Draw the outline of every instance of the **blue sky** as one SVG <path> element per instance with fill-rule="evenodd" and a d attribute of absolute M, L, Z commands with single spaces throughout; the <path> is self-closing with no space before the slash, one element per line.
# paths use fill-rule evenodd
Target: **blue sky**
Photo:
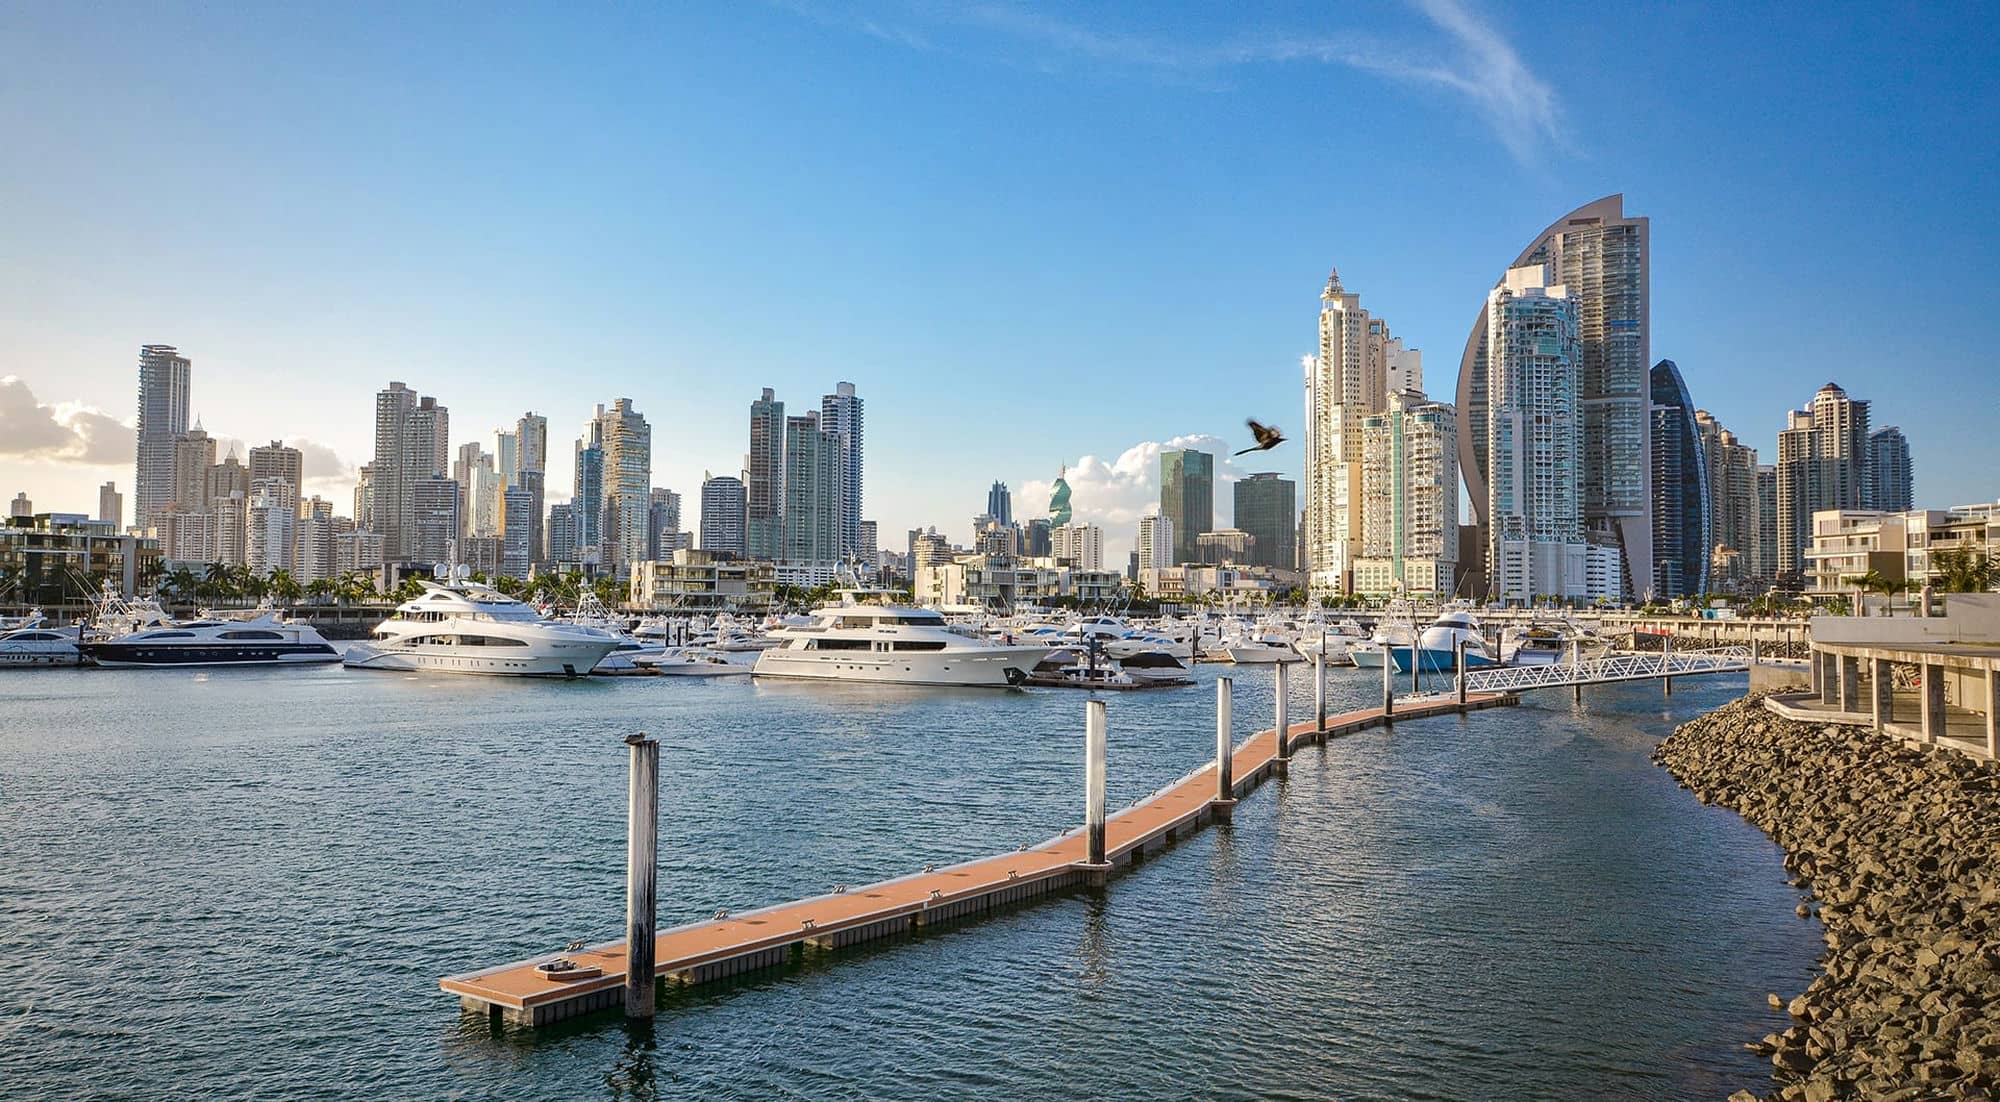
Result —
<path fill-rule="evenodd" d="M 129 488 L 134 365 L 141 342 L 177 343 L 196 361 L 195 405 L 211 433 L 239 440 L 306 439 L 319 491 L 345 503 L 346 465 L 369 457 L 373 391 L 397 378 L 451 407 L 455 444 L 537 409 L 560 456 L 596 402 L 629 395 L 654 424 L 656 482 L 685 492 L 742 462 L 749 402 L 763 385 L 804 407 L 846 378 L 867 398 L 868 505 L 892 547 L 916 523 L 963 535 L 995 477 L 1038 494 L 1060 465 L 1085 463 L 1074 503 L 1123 552 L 1160 441 L 1206 435 L 1241 447 L 1245 416 L 1301 428 L 1299 357 L 1313 346 L 1318 292 L 1329 266 L 1425 358 L 1430 390 L 1449 399 L 1459 349 L 1486 290 L 1530 234 L 1572 207 L 1613 191 L 1652 222 L 1653 354 L 1678 360 L 1697 402 L 1766 451 L 1787 409 L 1832 378 L 1911 435 L 1920 505 L 1998 498 L 2000 285 L 1987 261 L 2000 243 L 2000 52 L 1989 9 L 1961 5 L 1668 5 L 1505 6 L 1472 0 L 1256 6 L 935 4 L 884 2 L 534 8 L 18 4 L 1 9 L 0 377 L 0 497 L 26 488 L 39 508 L 91 509 L 100 480 Z M 1296 443 L 1254 468 L 1299 473 Z"/>

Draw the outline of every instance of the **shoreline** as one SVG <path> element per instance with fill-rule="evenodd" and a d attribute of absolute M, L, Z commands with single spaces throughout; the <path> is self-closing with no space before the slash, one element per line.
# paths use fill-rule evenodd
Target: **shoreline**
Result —
<path fill-rule="evenodd" d="M 1817 917 L 1824 926 L 1819 972 L 1802 994 L 1770 1000 L 1790 1013 L 1793 1025 L 1745 1046 L 1771 1058 L 1776 1086 L 1765 1094 L 1739 1090 L 1729 1099 L 1989 1099 L 2000 1095 L 2000 767 L 1947 750 L 1916 749 L 1862 728 L 1796 722 L 1774 715 L 1755 693 L 1682 724 L 1656 749 L 1652 757 L 1703 803 L 1734 810 L 1784 849 L 1784 866 L 1804 895 L 1798 917 Z"/>

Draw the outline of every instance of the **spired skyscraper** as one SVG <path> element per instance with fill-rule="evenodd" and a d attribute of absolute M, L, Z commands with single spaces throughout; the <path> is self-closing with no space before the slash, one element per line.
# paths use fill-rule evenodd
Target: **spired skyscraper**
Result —
<path fill-rule="evenodd" d="M 1160 458 L 1161 469 L 1160 514 L 1172 521 L 1175 564 L 1200 562 L 1197 541 L 1200 535 L 1213 530 L 1213 499 L 1214 457 L 1208 453 L 1191 450 L 1162 451 Z"/>
<path fill-rule="evenodd" d="M 134 525 L 142 529 L 155 524 L 154 514 L 167 512 L 174 504 L 175 441 L 188 431 L 191 378 L 191 362 L 169 345 L 143 345 L 140 355 L 134 491 Z"/>
<path fill-rule="evenodd" d="M 1617 547 L 1621 553 L 1620 586 L 1625 593 L 1640 593 L 1653 577 L 1650 421 L 1649 220 L 1625 216 L 1622 195 L 1612 195 L 1574 210 L 1538 234 L 1508 267 L 1544 266 L 1544 284 L 1562 287 L 1575 305 L 1578 354 L 1580 441 L 1579 491 L 1585 539 L 1596 545 Z M 1460 466 L 1480 529 L 1490 529 L 1489 461 L 1489 312 L 1482 310 L 1468 337 L 1458 380 Z"/>
<path fill-rule="evenodd" d="M 1663 359 L 1651 369 L 1653 526 L 1654 572 L 1649 595 L 1665 600 L 1697 596 L 1713 590 L 1709 573 L 1714 537 L 1711 465 L 1689 393 L 1675 362 Z"/>
<path fill-rule="evenodd" d="M 1011 495 L 1008 487 L 1004 482 L 994 481 L 989 490 L 986 514 L 1002 526 L 1012 525 L 1013 521 L 1011 506 Z"/>

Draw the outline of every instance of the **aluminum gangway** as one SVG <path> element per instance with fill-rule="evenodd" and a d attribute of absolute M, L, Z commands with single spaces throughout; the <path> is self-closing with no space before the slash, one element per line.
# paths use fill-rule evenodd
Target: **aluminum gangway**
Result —
<path fill-rule="evenodd" d="M 1465 674 L 1466 690 L 1471 693 L 1516 693 L 1535 689 L 1743 672 L 1750 668 L 1751 648 L 1736 646 L 1689 651 L 1653 652 L 1619 652 L 1600 658 L 1535 665 L 1476 669 Z"/>

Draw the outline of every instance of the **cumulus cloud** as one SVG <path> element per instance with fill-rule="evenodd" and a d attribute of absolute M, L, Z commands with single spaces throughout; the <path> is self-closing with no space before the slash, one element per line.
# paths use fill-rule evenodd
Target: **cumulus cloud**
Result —
<path fill-rule="evenodd" d="M 111 415 L 82 403 L 41 404 L 26 383 L 14 375 L 0 378 L 0 455 L 51 462 L 99 465 L 128 465 L 134 461 L 135 444 L 132 428 Z"/>
<path fill-rule="evenodd" d="M 1112 460 L 1087 453 L 1069 466 L 1064 476 L 1070 487 L 1074 522 L 1096 524 L 1104 529 L 1107 567 L 1123 567 L 1126 556 L 1135 544 L 1138 521 L 1143 516 L 1158 511 L 1160 488 L 1160 456 L 1163 451 L 1193 449 L 1216 456 L 1214 507 L 1219 525 L 1227 527 L 1235 482 L 1252 471 L 1239 466 L 1230 455 L 1232 447 L 1223 439 L 1206 434 L 1179 436 L 1163 442 L 1149 441 L 1132 445 Z M 1045 516 L 1054 478 L 1021 481 L 1014 489 L 1014 510 L 1017 520 Z"/>

